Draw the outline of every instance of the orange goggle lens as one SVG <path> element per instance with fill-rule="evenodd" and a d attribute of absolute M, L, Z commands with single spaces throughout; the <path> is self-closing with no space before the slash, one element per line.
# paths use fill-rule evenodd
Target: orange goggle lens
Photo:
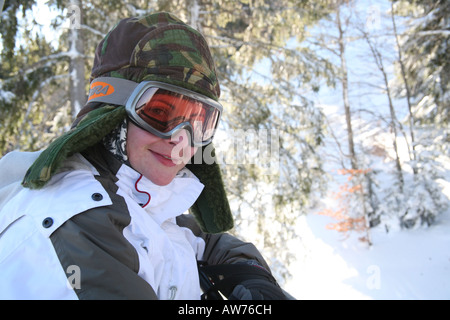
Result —
<path fill-rule="evenodd" d="M 190 131 L 193 145 L 204 145 L 210 142 L 220 119 L 221 107 L 217 102 L 198 99 L 184 94 L 156 87 L 148 87 L 142 94 L 137 101 L 134 108 L 135 113 L 141 121 L 138 121 L 140 126 L 149 131 L 165 138 L 170 136 L 182 129 L 186 129 Z"/>

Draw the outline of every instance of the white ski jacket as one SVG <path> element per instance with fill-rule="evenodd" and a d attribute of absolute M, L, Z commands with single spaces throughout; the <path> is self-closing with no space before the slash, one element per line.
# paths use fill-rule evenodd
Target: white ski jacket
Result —
<path fill-rule="evenodd" d="M 95 153 L 87 159 L 80 154 L 76 154 L 67 160 L 64 165 L 43 190 L 31 190 L 20 185 L 26 171 L 37 157 L 38 153 L 13 152 L 0 159 L 0 299 L 199 299 L 201 295 L 196 260 L 209 260 L 210 264 L 231 263 L 245 259 L 255 259 L 268 268 L 266 264 L 252 244 L 242 242 L 228 235 L 204 235 L 188 215 L 182 215 L 195 201 L 204 187 L 189 170 L 185 169 L 167 186 L 159 187 L 129 167 L 102 152 Z"/>

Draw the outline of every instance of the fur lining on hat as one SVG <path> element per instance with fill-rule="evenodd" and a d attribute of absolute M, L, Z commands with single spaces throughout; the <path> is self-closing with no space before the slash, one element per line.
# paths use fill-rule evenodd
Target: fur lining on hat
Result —
<path fill-rule="evenodd" d="M 215 161 L 211 164 L 187 164 L 186 166 L 205 186 L 199 198 L 191 208 L 191 210 L 203 231 L 207 230 L 208 233 L 219 233 L 232 228 L 234 223 L 229 204 L 225 190 L 219 165 Z M 215 160 L 215 150 L 213 147 L 212 154 Z M 205 147 L 197 151 L 202 152 Z"/>

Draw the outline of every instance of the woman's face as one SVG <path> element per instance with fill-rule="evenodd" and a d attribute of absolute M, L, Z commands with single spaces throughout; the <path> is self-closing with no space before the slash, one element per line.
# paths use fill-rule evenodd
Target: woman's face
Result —
<path fill-rule="evenodd" d="M 128 125 L 127 143 L 126 148 L 131 166 L 137 171 L 157 185 L 163 186 L 168 184 L 173 180 L 176 175 L 185 165 L 198 149 L 197 147 L 191 147 L 187 131 L 182 130 L 170 139 L 166 139 L 160 138 L 140 128 L 130 121 Z"/>

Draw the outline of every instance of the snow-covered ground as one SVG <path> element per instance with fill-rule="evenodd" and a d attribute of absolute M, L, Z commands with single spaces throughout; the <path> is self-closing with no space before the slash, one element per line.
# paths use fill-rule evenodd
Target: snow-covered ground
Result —
<path fill-rule="evenodd" d="M 371 230 L 373 245 L 369 248 L 352 236 L 346 240 L 342 240 L 342 235 L 335 231 L 325 229 L 326 224 L 333 222 L 330 217 L 313 214 L 301 217 L 298 222 L 298 233 L 301 237 L 294 248 L 299 259 L 291 270 L 294 275 L 292 279 L 286 284 L 285 289 L 297 299 L 410 299 L 418 300 L 427 299 L 450 299 L 450 210 L 440 215 L 436 224 L 426 228 L 420 228 L 413 230 L 404 230 L 387 233 L 381 229 Z"/>

